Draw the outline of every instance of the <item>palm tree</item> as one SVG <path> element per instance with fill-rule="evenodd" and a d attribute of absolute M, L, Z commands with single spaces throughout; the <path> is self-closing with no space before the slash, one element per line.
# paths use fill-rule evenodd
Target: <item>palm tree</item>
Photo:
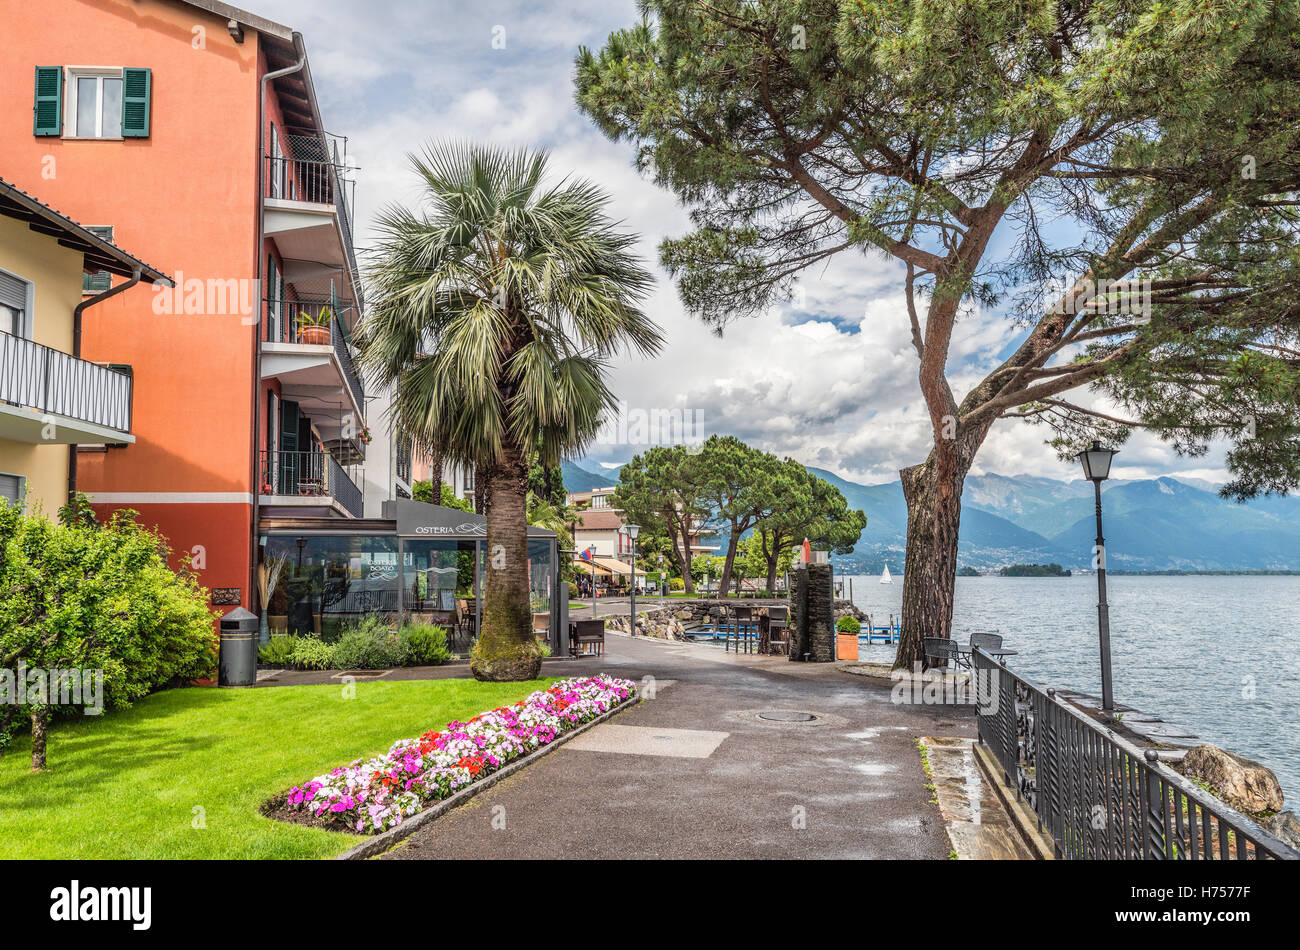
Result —
<path fill-rule="evenodd" d="M 445 461 L 474 464 L 478 486 L 486 492 L 487 572 L 481 633 L 470 666 L 479 679 L 526 679 L 537 675 L 541 657 L 532 630 L 528 593 L 526 490 L 529 458 L 536 445 L 545 466 L 578 452 L 598 431 L 602 412 L 615 402 L 603 378 L 609 358 L 624 348 L 652 356 L 663 342 L 657 327 L 639 307 L 653 280 L 630 251 L 637 236 L 619 231 L 603 211 L 609 199 L 593 183 L 571 179 L 545 185 L 546 153 L 435 142 L 409 160 L 423 183 L 423 202 L 418 211 L 391 205 L 380 214 L 370 274 L 370 311 L 358 336 L 365 371 L 381 385 L 395 384 L 392 424 Z"/>

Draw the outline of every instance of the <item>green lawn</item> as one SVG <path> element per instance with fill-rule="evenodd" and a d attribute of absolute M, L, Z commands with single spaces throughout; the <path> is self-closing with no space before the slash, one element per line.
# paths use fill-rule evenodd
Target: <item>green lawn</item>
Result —
<path fill-rule="evenodd" d="M 259 803 L 280 791 L 355 758 L 386 751 L 392 742 L 524 697 L 553 679 L 507 684 L 449 680 L 356 683 L 356 698 L 344 699 L 341 685 L 297 686 L 236 690 L 197 688 L 170 690 L 146 698 L 127 711 L 60 721 L 51 732 L 47 773 L 30 773 L 30 739 L 18 740 L 0 760 L 0 858 L 319 858 L 335 855 L 360 840 L 355 836 L 272 821 L 258 814 Z"/>

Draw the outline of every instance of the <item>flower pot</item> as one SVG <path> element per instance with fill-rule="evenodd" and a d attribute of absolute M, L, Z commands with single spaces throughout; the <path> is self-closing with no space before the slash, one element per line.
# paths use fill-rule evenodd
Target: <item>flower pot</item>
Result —
<path fill-rule="evenodd" d="M 303 325 L 298 328 L 298 341 L 304 344 L 327 345 L 330 341 L 330 332 L 328 326 L 308 325 Z"/>
<path fill-rule="evenodd" d="M 859 659 L 859 640 L 856 634 L 839 633 L 836 638 L 837 652 L 837 659 L 842 661 L 849 660 L 855 661 Z"/>

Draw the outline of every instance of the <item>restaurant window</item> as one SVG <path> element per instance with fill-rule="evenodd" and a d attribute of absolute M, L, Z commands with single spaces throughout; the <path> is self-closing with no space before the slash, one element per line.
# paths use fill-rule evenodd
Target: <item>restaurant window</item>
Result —
<path fill-rule="evenodd" d="M 319 636 L 328 643 L 340 636 L 343 627 L 371 614 L 396 621 L 400 610 L 400 576 L 397 538 L 383 535 L 358 535 L 354 536 L 273 536 L 267 539 L 264 562 L 269 594 L 268 625 L 272 632 Z"/>
<path fill-rule="evenodd" d="M 463 612 L 474 597 L 474 559 L 475 545 L 474 541 L 407 539 L 403 548 L 403 569 L 405 592 L 405 608 L 414 619 L 436 623 L 454 623 L 458 612 Z"/>

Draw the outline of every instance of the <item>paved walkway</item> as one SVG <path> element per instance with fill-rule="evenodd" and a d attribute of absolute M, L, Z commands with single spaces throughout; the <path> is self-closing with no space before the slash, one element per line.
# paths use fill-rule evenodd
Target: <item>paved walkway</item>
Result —
<path fill-rule="evenodd" d="M 829 664 L 795 664 L 779 658 L 725 655 L 715 647 L 634 640 L 610 634 L 605 659 L 576 661 L 579 668 L 653 683 L 657 697 L 618 715 L 417 832 L 386 859 L 505 858 L 947 858 L 951 847 L 915 746 L 919 736 L 973 736 L 972 707 L 901 706 L 891 703 L 889 681 L 844 674 Z M 806 711 L 819 717 L 810 723 L 764 721 L 759 711 Z M 546 673 L 561 675 L 571 670 L 548 667 Z"/>

